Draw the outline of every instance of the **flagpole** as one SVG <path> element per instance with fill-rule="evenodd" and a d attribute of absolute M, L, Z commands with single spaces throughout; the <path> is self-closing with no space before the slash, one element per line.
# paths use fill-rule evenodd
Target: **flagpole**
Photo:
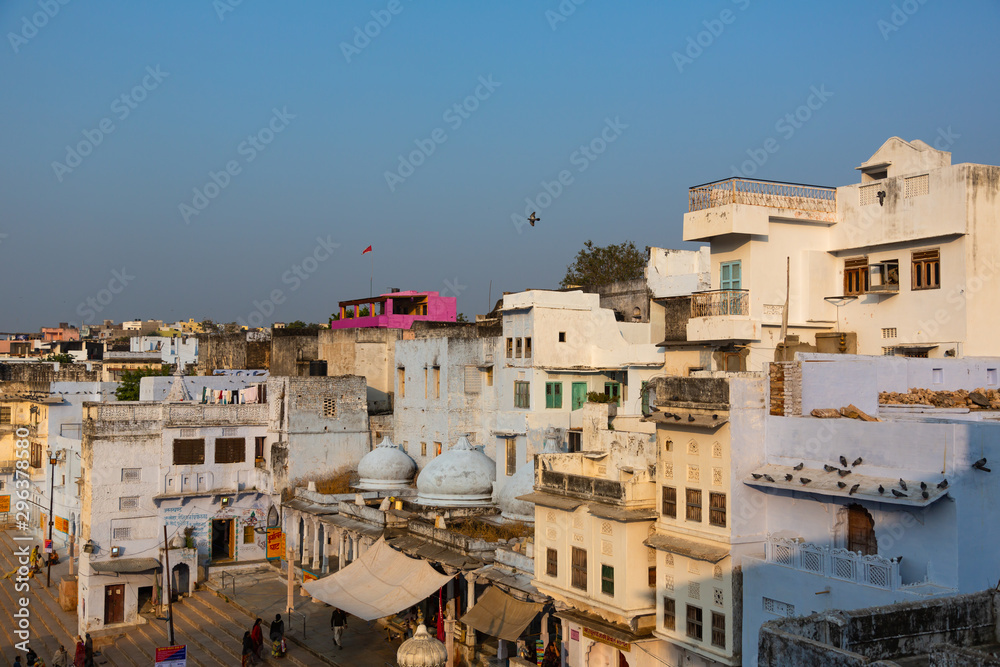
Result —
<path fill-rule="evenodd" d="M 371 259 L 371 266 L 370 289 L 370 298 L 374 297 L 373 296 L 373 276 L 374 270 L 373 263 L 374 265 L 373 256 Z"/>

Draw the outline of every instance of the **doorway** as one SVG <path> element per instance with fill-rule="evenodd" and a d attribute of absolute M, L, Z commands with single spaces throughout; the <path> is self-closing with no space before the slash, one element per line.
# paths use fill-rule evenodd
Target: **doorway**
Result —
<path fill-rule="evenodd" d="M 153 586 L 143 586 L 137 588 L 137 608 L 139 614 L 155 612 L 155 607 L 153 604 Z"/>
<path fill-rule="evenodd" d="M 576 410 L 582 407 L 587 400 L 587 382 L 573 382 L 571 389 L 572 393 L 571 398 L 572 401 L 571 410 Z"/>
<path fill-rule="evenodd" d="M 105 626 L 124 622 L 124 584 L 119 584 L 105 586 L 104 622 Z"/>
<path fill-rule="evenodd" d="M 211 548 L 211 556 L 213 561 L 232 560 L 234 557 L 235 535 L 233 519 L 212 519 L 212 525 Z"/>
<path fill-rule="evenodd" d="M 181 596 L 189 594 L 190 579 L 189 578 L 189 566 L 184 563 L 176 564 L 172 569 L 171 589 L 172 597 L 172 601 L 176 601 Z"/>

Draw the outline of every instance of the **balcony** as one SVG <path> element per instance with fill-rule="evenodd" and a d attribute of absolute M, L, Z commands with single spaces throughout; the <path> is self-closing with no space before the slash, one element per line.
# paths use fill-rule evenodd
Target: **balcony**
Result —
<path fill-rule="evenodd" d="M 756 340 L 760 338 L 760 322 L 750 319 L 749 290 L 715 290 L 692 294 L 690 318 L 687 324 L 687 341 L 715 341 Z"/>
<path fill-rule="evenodd" d="M 836 221 L 836 189 L 827 187 L 736 178 L 732 178 L 689 188 L 689 211 L 684 217 L 684 241 L 708 240 L 721 234 L 767 234 L 770 219 L 799 220 L 832 224 Z"/>
<path fill-rule="evenodd" d="M 892 560 L 876 555 L 866 556 L 843 549 L 832 549 L 813 544 L 769 536 L 765 544 L 765 561 L 830 578 L 892 591 L 897 591 L 903 587 L 898 560 Z"/>

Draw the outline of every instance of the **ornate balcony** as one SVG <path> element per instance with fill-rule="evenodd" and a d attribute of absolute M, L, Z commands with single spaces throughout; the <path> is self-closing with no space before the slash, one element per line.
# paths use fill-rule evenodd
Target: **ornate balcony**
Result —
<path fill-rule="evenodd" d="M 875 555 L 867 556 L 844 549 L 833 549 L 813 544 L 775 537 L 769 535 L 765 544 L 765 561 L 826 577 L 892 591 L 902 589 L 902 582 L 899 570 L 899 562 Z"/>
<path fill-rule="evenodd" d="M 836 189 L 827 187 L 737 178 L 731 178 L 689 188 L 689 212 L 700 211 L 708 208 L 730 204 L 743 204 L 801 211 L 831 213 L 836 213 Z"/>
<path fill-rule="evenodd" d="M 749 316 L 749 290 L 713 290 L 691 294 L 691 317 L 738 316 Z"/>

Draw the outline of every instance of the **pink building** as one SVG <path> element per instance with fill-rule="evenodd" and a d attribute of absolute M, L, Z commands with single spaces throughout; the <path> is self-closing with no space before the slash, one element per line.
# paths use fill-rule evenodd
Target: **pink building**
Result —
<path fill-rule="evenodd" d="M 369 298 L 339 302 L 340 320 L 330 320 L 330 329 L 370 328 L 375 327 L 405 329 L 410 329 L 414 321 L 456 322 L 458 300 L 454 297 L 443 297 L 437 292 L 398 291 Z"/>
<path fill-rule="evenodd" d="M 76 341 L 80 340 L 80 331 L 76 327 L 72 327 L 67 323 L 60 323 L 58 327 L 43 327 L 41 330 L 42 338 L 45 342 L 62 341 Z"/>

